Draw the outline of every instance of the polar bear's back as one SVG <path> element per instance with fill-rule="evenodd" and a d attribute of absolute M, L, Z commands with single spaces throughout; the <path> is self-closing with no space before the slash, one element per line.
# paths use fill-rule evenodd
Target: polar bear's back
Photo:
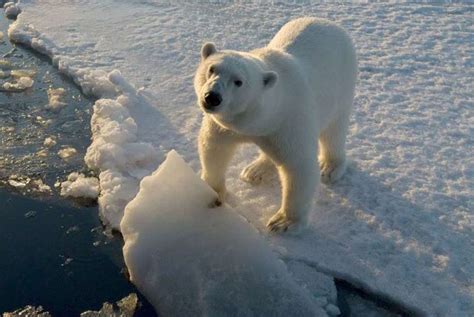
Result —
<path fill-rule="evenodd" d="M 346 31 L 335 23 L 322 19 L 307 17 L 293 20 L 284 25 L 267 46 L 269 48 L 283 51 L 291 56 L 295 62 L 299 64 L 299 68 L 312 87 L 313 93 L 317 96 L 325 96 L 323 101 L 330 108 L 336 108 L 343 103 L 343 107 L 349 107 L 348 103 L 352 104 L 352 100 L 357 71 L 357 62 L 355 50 L 351 39 Z"/>
<path fill-rule="evenodd" d="M 323 58 L 327 63 L 329 56 L 344 58 L 355 57 L 355 51 L 351 40 L 348 34 L 343 28 L 328 20 L 308 17 L 293 20 L 284 25 L 268 45 L 269 48 L 280 49 L 292 55 L 296 58 L 305 62 L 317 62 L 317 58 Z M 348 56 L 341 56 L 343 54 Z"/>

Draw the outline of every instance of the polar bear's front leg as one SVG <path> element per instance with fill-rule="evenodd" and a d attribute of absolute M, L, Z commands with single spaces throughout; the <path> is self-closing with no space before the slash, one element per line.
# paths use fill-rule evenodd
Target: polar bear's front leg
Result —
<path fill-rule="evenodd" d="M 237 144 L 237 139 L 231 132 L 220 127 L 212 121 L 212 119 L 204 117 L 199 136 L 198 143 L 199 154 L 202 168 L 201 175 L 202 179 L 217 192 L 219 199 L 218 203 L 224 202 L 226 193 L 225 178 L 226 169 L 235 151 Z"/>
<path fill-rule="evenodd" d="M 308 214 L 311 209 L 315 191 L 319 184 L 319 168 L 315 161 L 310 159 L 300 161 L 290 162 L 287 164 L 283 164 L 278 167 L 282 186 L 282 203 L 279 211 L 273 215 L 266 226 L 272 231 L 285 231 L 291 226 L 304 226 L 307 221 Z"/>

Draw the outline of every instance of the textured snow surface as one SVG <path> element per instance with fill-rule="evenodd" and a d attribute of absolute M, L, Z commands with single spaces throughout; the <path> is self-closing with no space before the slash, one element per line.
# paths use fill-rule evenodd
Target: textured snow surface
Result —
<path fill-rule="evenodd" d="M 190 4 L 153 1 L 87 0 L 67 2 L 22 0 L 22 11 L 14 27 L 9 30 L 10 38 L 22 42 L 51 57 L 58 68 L 68 74 L 89 94 L 112 99 L 97 101 L 95 117 L 93 126 L 110 125 L 110 133 L 94 133 L 93 147 L 86 161 L 101 171 L 100 179 L 102 194 L 100 203 L 103 214 L 113 215 L 111 223 L 118 226 L 125 204 L 135 196 L 140 178 L 154 170 L 161 159 L 159 154 L 154 162 L 150 154 L 176 148 L 195 171 L 199 169 L 196 142 L 201 116 L 193 95 L 192 76 L 199 59 L 199 47 L 208 39 L 225 48 L 245 50 L 265 45 L 282 25 L 293 17 L 312 15 L 337 21 L 351 32 L 359 55 L 359 78 L 347 149 L 351 161 L 347 175 L 334 186 L 322 186 L 319 199 L 311 216 L 309 230 L 299 237 L 273 236 L 264 233 L 265 220 L 278 208 L 280 198 L 278 181 L 276 177 L 255 188 L 238 180 L 239 172 L 254 158 L 255 147 L 245 147 L 236 158 L 228 174 L 228 186 L 234 210 L 247 218 L 253 226 L 262 232 L 282 258 L 301 262 L 398 301 L 411 311 L 433 316 L 467 316 L 474 311 L 474 280 L 473 195 L 474 165 L 473 126 L 474 31 L 472 5 L 382 4 L 271 4 L 267 2 L 210 4 L 203 2 Z M 130 153 L 140 154 L 126 147 L 137 144 L 149 153 L 140 160 L 128 161 Z"/>
<path fill-rule="evenodd" d="M 125 206 L 137 193 L 139 180 L 153 171 L 162 159 L 162 154 L 149 143 L 137 142 L 137 125 L 127 109 L 133 104 L 142 105 L 136 96 L 126 96 L 122 94 L 116 100 L 110 99 L 99 99 L 94 105 L 94 112 L 91 119 L 92 135 L 92 143 L 86 153 L 85 160 L 88 166 L 100 172 L 99 177 L 100 182 L 101 194 L 98 200 L 102 219 L 113 228 L 118 230 Z M 109 77 L 119 78 L 120 74 L 116 71 L 111 73 Z"/>
<path fill-rule="evenodd" d="M 175 151 L 170 151 L 166 159 L 153 175 L 145 177 L 140 184 L 140 190 L 134 199 L 127 205 L 121 225 L 122 233 L 125 241 L 124 256 L 131 280 L 147 297 L 160 315 L 170 316 L 326 316 L 325 312 L 311 296 L 293 280 L 282 261 L 278 259 L 252 225 L 227 206 L 216 208 L 209 207 L 217 198 L 216 193 L 200 179 Z"/>

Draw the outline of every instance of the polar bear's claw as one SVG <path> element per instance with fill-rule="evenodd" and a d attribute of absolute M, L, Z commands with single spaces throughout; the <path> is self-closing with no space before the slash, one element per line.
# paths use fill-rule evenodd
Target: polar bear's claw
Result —
<path fill-rule="evenodd" d="M 320 166 L 321 174 L 321 181 L 326 184 L 330 184 L 333 183 L 338 180 L 342 177 L 346 170 L 346 166 L 345 162 L 344 162 L 325 161 L 327 162 L 322 162 Z"/>

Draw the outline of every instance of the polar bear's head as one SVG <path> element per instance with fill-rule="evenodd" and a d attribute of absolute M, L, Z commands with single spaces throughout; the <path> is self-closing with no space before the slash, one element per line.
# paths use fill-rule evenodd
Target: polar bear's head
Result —
<path fill-rule="evenodd" d="M 194 81 L 194 85 L 199 105 L 204 112 L 208 113 L 217 118 L 220 122 L 231 123 L 243 114 L 257 110 L 256 108 L 261 107 L 261 99 L 266 90 L 274 86 L 278 79 L 277 73 L 270 71 L 265 71 L 262 62 L 249 53 L 226 50 L 218 51 L 213 43 L 205 43 L 201 50 L 201 62 L 196 73 Z"/>

